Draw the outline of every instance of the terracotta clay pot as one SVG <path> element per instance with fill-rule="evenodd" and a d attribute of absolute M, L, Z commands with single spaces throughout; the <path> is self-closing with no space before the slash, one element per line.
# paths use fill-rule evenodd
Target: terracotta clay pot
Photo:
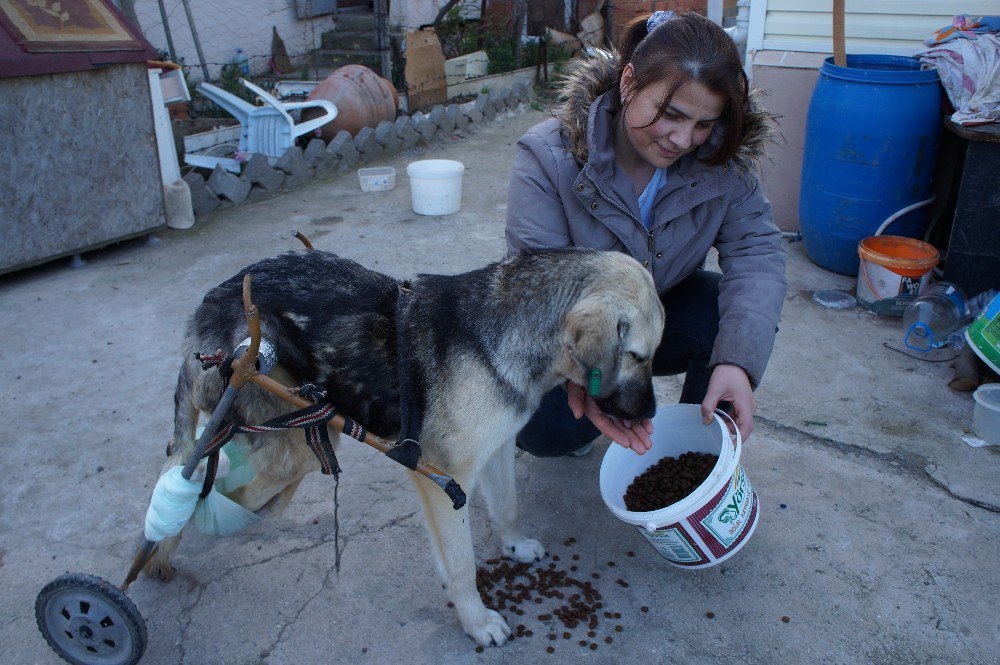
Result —
<path fill-rule="evenodd" d="M 322 138 L 326 141 L 333 139 L 339 131 L 346 130 L 353 136 L 365 126 L 374 128 L 384 120 L 395 121 L 398 105 L 398 95 L 391 82 L 379 76 L 370 69 L 361 65 L 347 65 L 336 70 L 320 83 L 308 96 L 309 100 L 318 99 L 327 100 L 335 104 L 338 110 L 337 118 L 319 129 Z M 303 110 L 303 121 L 319 115 L 319 110 Z"/>

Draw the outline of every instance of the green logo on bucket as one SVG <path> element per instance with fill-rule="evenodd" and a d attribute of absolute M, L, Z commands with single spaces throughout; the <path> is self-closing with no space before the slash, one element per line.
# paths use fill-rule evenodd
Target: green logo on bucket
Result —
<path fill-rule="evenodd" d="M 741 534 L 747 525 L 749 515 L 752 505 L 752 488 L 740 466 L 738 466 L 728 490 L 713 510 L 701 520 L 701 524 L 726 548 L 730 547 Z"/>

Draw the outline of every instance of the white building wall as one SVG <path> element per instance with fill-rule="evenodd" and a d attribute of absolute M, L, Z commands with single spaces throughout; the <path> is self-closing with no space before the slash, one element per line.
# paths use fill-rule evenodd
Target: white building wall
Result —
<path fill-rule="evenodd" d="M 1000 0 L 846 0 L 845 5 L 845 40 L 847 53 L 862 54 L 912 55 L 924 48 L 922 40 L 935 30 L 951 23 L 954 14 L 1000 14 Z M 750 30 L 748 51 L 767 50 L 832 53 L 832 0 L 752 0 Z"/>
<path fill-rule="evenodd" d="M 268 72 L 268 60 L 271 55 L 272 27 L 276 27 L 295 65 L 301 64 L 301 56 L 319 47 L 322 33 L 334 29 L 335 25 L 332 14 L 308 19 L 298 19 L 293 0 L 188 0 L 192 15 L 211 78 L 217 78 L 222 65 L 234 59 L 236 48 L 242 48 L 248 57 L 251 73 Z M 163 0 L 169 27 L 177 56 L 188 66 L 191 80 L 202 80 L 202 74 L 191 28 L 181 0 Z M 167 53 L 167 41 L 157 0 L 136 0 L 135 9 L 142 30 L 151 44 Z"/>
<path fill-rule="evenodd" d="M 397 0 L 390 2 L 389 17 L 389 25 L 395 30 L 411 31 L 433 22 L 441 8 L 446 4 L 448 0 Z M 466 0 L 458 5 L 461 16 L 468 19 L 479 18 L 481 11 L 480 0 Z"/>

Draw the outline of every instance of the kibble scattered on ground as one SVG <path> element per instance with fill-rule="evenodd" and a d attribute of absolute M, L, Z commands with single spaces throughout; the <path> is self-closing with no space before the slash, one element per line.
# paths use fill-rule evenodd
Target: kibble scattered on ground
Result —
<path fill-rule="evenodd" d="M 578 565 L 571 565 L 568 571 L 561 569 L 555 562 L 562 560 L 580 561 L 580 553 L 566 552 L 561 555 L 555 554 L 551 557 L 551 563 L 534 565 L 495 558 L 489 559 L 477 571 L 477 585 L 484 605 L 503 614 L 513 629 L 510 640 L 532 638 L 536 628 L 543 631 L 545 651 L 551 655 L 557 650 L 554 641 L 561 637 L 565 640 L 571 640 L 577 630 L 580 634 L 576 638 L 580 647 L 596 651 L 602 644 L 611 645 L 614 641 L 609 632 L 621 633 L 625 629 L 620 623 L 601 630 L 601 615 L 606 619 L 621 619 L 622 613 L 609 610 L 602 612 L 604 596 L 594 585 L 602 576 L 596 571 L 591 572 L 589 581 L 575 575 Z M 530 604 L 531 608 L 539 607 L 530 614 L 534 619 L 524 620 L 525 608 Z M 623 578 L 618 578 L 615 583 L 624 589 L 630 586 Z M 563 543 L 566 548 L 576 544 L 576 538 L 568 538 Z M 615 561 L 607 561 L 607 568 L 617 567 Z M 525 622 L 514 623 L 515 617 Z M 482 653 L 482 647 L 477 647 L 475 651 Z M 648 607 L 642 605 L 642 611 L 648 611 Z M 538 625 L 528 625 L 537 619 Z"/>

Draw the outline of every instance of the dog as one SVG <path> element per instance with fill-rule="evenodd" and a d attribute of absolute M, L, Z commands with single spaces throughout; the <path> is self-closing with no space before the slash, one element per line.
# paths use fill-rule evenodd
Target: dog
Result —
<path fill-rule="evenodd" d="M 501 538 L 503 555 L 521 562 L 538 561 L 547 554 L 540 541 L 524 536 L 518 526 L 514 468 L 515 438 L 548 391 L 568 381 L 589 387 L 603 413 L 625 419 L 650 418 L 655 411 L 651 363 L 664 326 L 664 313 L 649 272 L 626 254 L 585 249 L 528 250 L 474 271 L 456 275 L 420 275 L 405 283 L 319 249 L 291 252 L 253 264 L 208 293 L 189 322 L 175 396 L 175 427 L 164 470 L 184 462 L 193 452 L 198 414 L 212 412 L 225 386 L 218 368 L 204 371 L 195 353 L 237 347 L 248 335 L 241 297 L 243 275 L 251 274 L 253 300 L 260 312 L 262 335 L 274 346 L 279 363 L 269 374 L 289 385 L 318 384 L 327 391 L 327 400 L 380 438 L 393 439 L 400 431 L 400 385 L 398 340 L 405 340 L 419 388 L 421 459 L 451 475 L 468 492 L 479 486 Z M 485 607 L 475 584 L 476 567 L 467 507 L 455 510 L 446 494 L 425 476 L 410 472 L 422 504 L 437 566 L 466 633 L 482 646 L 503 644 L 512 632 L 500 614 Z M 250 511 L 275 515 L 287 506 L 303 477 L 320 466 L 298 431 L 249 435 L 254 480 L 226 495 Z M 292 410 L 287 404 L 251 384 L 240 390 L 233 412 L 245 423 L 260 423 Z M 167 579 L 174 573 L 168 559 L 179 543 L 178 536 L 162 541 L 146 567 L 147 574 Z M 594 370 L 599 370 L 599 389 L 593 385 Z M 404 320 L 397 322 L 397 311 L 405 311 Z"/>

